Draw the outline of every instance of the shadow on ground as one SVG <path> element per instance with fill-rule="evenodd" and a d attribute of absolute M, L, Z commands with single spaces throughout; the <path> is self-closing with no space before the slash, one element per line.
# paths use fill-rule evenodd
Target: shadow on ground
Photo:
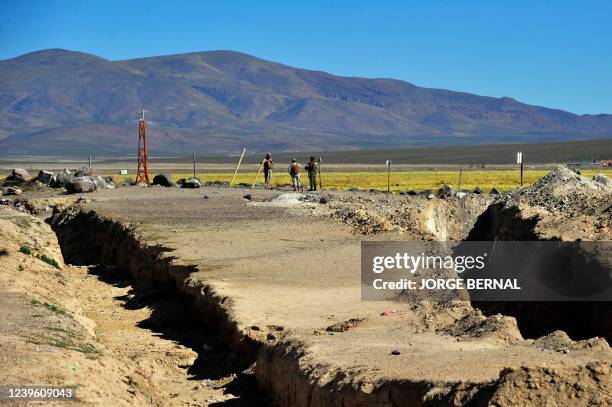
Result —
<path fill-rule="evenodd" d="M 258 389 L 252 364 L 238 358 L 225 344 L 220 341 L 218 333 L 207 330 L 191 320 L 188 311 L 179 299 L 165 291 L 157 290 L 141 290 L 137 291 L 131 287 L 129 294 L 115 298 L 122 301 L 122 306 L 127 309 L 134 310 L 146 307 L 152 310 L 150 317 L 140 322 L 138 326 L 153 332 L 163 339 L 170 340 L 193 350 L 197 355 L 195 362 L 190 366 L 180 366 L 185 368 L 193 381 L 208 381 L 219 382 L 214 385 L 223 388 L 224 393 L 235 395 L 236 399 L 220 401 L 209 405 L 240 406 L 270 406 L 270 399 Z M 101 264 L 89 267 L 89 274 L 97 276 L 101 281 L 120 287 L 126 287 L 131 286 L 130 280 L 114 266 Z"/>

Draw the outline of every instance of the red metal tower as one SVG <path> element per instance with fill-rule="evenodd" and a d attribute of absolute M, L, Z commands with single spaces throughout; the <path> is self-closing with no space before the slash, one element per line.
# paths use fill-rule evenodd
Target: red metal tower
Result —
<path fill-rule="evenodd" d="M 139 123 L 139 136 L 138 159 L 138 170 L 136 178 L 136 184 L 150 184 L 148 173 L 148 162 L 147 158 L 148 154 L 146 136 L 146 129 L 144 117 L 144 108 L 141 113 L 141 117 Z"/>

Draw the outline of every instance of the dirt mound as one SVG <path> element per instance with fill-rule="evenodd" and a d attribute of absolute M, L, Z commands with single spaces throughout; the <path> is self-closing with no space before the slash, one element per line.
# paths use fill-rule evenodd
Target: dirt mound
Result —
<path fill-rule="evenodd" d="M 559 240 L 570 241 L 583 240 L 587 241 L 602 240 L 609 240 L 612 236 L 610 228 L 612 224 L 612 187 L 603 183 L 583 177 L 564 167 L 559 167 L 528 187 L 500 197 L 479 217 L 467 240 Z"/>
<path fill-rule="evenodd" d="M 498 343 L 512 344 L 517 343 L 523 340 L 517 326 L 516 319 L 499 314 L 486 317 L 478 310 L 473 311 L 460 320 L 446 328 L 444 332 L 463 340 L 469 340 L 478 338 L 491 340 Z"/>
<path fill-rule="evenodd" d="M 356 234 L 363 235 L 374 235 L 386 232 L 396 232 L 406 238 L 438 240 L 460 240 L 464 238 L 472 227 L 476 219 L 488 206 L 489 198 L 482 195 L 472 194 L 463 198 L 451 197 L 444 199 L 433 198 L 428 200 L 426 196 L 394 195 L 371 193 L 337 192 L 338 196 L 329 206 L 324 215 L 328 216 L 352 227 Z"/>
<path fill-rule="evenodd" d="M 568 368 L 526 367 L 506 369 L 500 375 L 497 388 L 489 401 L 489 405 L 503 406 L 508 405 L 561 405 L 584 406 L 603 406 L 612 404 L 612 397 L 610 391 L 612 387 L 612 376 L 610 362 L 592 362 L 585 366 Z"/>
<path fill-rule="evenodd" d="M 570 215 L 577 213 L 583 215 L 596 215 L 600 209 L 608 209 L 612 201 L 612 186 L 582 176 L 564 167 L 559 167 L 528 187 L 509 194 L 510 201 L 517 203 L 526 203 L 532 206 L 540 206 L 551 212 Z"/>

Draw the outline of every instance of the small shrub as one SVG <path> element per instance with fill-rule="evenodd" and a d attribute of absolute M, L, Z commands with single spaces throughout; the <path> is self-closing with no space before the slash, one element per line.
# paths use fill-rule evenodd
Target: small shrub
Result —
<path fill-rule="evenodd" d="M 57 261 L 43 254 L 44 255 L 38 255 L 37 258 L 38 258 L 42 261 L 58 269 L 61 269 Z"/>
<path fill-rule="evenodd" d="M 19 251 L 24 254 L 28 255 L 32 255 L 32 250 L 26 245 L 21 245 Z"/>

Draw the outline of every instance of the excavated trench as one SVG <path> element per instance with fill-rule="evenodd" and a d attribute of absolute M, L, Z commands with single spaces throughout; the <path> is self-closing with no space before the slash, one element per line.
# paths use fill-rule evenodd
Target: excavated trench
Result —
<path fill-rule="evenodd" d="M 579 301 L 565 302 L 553 302 L 531 301 L 529 302 L 473 302 L 473 306 L 477 307 L 486 315 L 502 314 L 515 317 L 520 331 L 525 339 L 537 338 L 558 330 L 564 331 L 574 340 L 586 339 L 599 336 L 604 338 L 610 343 L 612 339 L 612 327 L 609 323 L 612 319 L 612 310 L 608 302 L 583 302 Z M 542 240 L 535 230 L 539 217 L 526 218 L 522 217 L 518 208 L 514 207 L 506 207 L 503 203 L 499 202 L 490 205 L 485 212 L 478 217 L 473 228 L 464 240 L 473 241 L 537 241 Z M 565 265 L 559 264 L 560 269 Z"/>
<path fill-rule="evenodd" d="M 108 281 L 119 278 L 129 278 L 134 289 L 135 302 L 153 307 L 173 301 L 187 314 L 182 316 L 180 323 L 190 325 L 180 327 L 180 332 L 190 331 L 188 337 L 177 334 L 176 326 L 168 326 L 169 331 L 162 333 L 168 337 L 174 337 L 199 354 L 201 350 L 212 346 L 215 350 L 214 354 L 207 352 L 205 357 L 199 356 L 189 370 L 193 377 L 217 379 L 230 376 L 236 377 L 231 389 L 233 395 L 244 396 L 246 405 L 266 405 L 269 400 L 266 394 L 258 390 L 251 367 L 255 361 L 261 344 L 256 340 L 241 333 L 231 314 L 228 299 L 220 296 L 207 284 L 188 280 L 189 275 L 196 270 L 195 266 L 178 264 L 165 247 L 147 245 L 130 227 L 114 221 L 102 218 L 94 212 L 83 212 L 74 206 L 62 212 L 57 212 L 47 220 L 56 234 L 65 262 L 72 265 L 89 266 L 95 275 L 97 269 L 105 269 L 104 265 L 111 265 L 116 276 L 105 276 Z M 153 309 L 153 314 L 160 313 L 165 311 Z M 156 325 L 157 330 L 165 328 Z"/>
<path fill-rule="evenodd" d="M 101 217 L 94 212 L 84 212 L 75 207 L 55 213 L 49 221 L 57 236 L 65 261 L 74 265 L 112 264 L 129 274 L 136 290 L 144 296 L 151 295 L 179 299 L 188 313 L 195 332 L 201 329 L 215 334 L 219 344 L 226 344 L 230 356 L 220 362 L 222 372 L 240 372 L 258 361 L 258 382 L 265 389 L 279 388 L 271 385 L 269 381 L 280 379 L 287 383 L 287 392 L 291 392 L 298 405 L 337 405 L 340 399 L 344 403 L 351 399 L 367 403 L 374 394 L 366 394 L 358 389 L 338 389 L 317 387 L 317 383 L 299 373 L 300 349 L 289 343 L 267 343 L 259 337 L 252 337 L 240 330 L 232 314 L 231 300 L 218 294 L 213 287 L 203 282 L 190 280 L 189 275 L 198 269 L 194 266 L 180 264 L 164 247 L 147 245 L 130 226 Z M 573 339 L 601 336 L 611 339 L 605 321 L 609 321 L 609 310 L 607 304 L 589 303 L 508 303 L 497 302 L 473 304 L 488 314 L 500 313 L 515 316 L 522 334 L 527 338 L 537 337 L 560 329 L 565 330 Z M 477 220 L 466 240 L 531 240 L 537 238 L 533 231 L 534 221 L 522 221 L 510 212 L 502 212 L 492 204 Z M 419 400 L 421 395 L 432 387 L 432 383 L 387 383 L 385 392 L 387 400 Z M 473 389 L 458 388 L 448 393 L 448 399 L 437 399 L 442 405 L 455 405 L 457 394 L 468 394 L 471 402 L 485 402 L 496 384 L 489 383 Z M 279 379 L 278 371 L 284 372 Z"/>

